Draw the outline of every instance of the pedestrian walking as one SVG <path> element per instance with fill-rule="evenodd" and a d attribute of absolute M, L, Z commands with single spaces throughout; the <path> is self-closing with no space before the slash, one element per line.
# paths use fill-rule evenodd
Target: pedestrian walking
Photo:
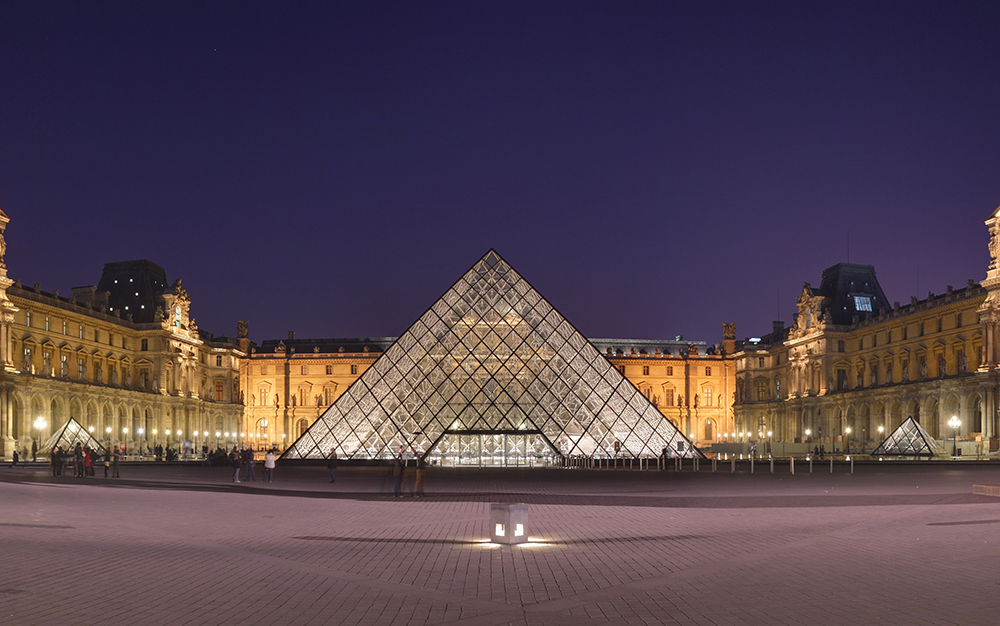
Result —
<path fill-rule="evenodd" d="M 263 479 L 269 483 L 273 482 L 274 470 L 276 461 L 276 457 L 273 447 L 265 454 L 264 461 L 264 472 Z"/>
<path fill-rule="evenodd" d="M 120 449 L 116 448 L 113 453 L 112 458 L 112 478 L 120 478 L 119 469 L 119 463 L 121 456 Z"/>
<path fill-rule="evenodd" d="M 12 456 L 12 462 L 10 466 L 10 468 L 15 468 L 20 459 L 19 451 L 15 448 L 13 451 Z"/>
<path fill-rule="evenodd" d="M 104 478 L 107 478 L 111 463 L 111 455 L 110 450 L 106 449 L 104 455 L 103 461 L 104 469 Z"/>
<path fill-rule="evenodd" d="M 37 462 L 37 455 L 38 445 L 37 441 L 33 440 L 32 445 L 31 454 L 32 452 L 32 462 Z"/>
<path fill-rule="evenodd" d="M 331 452 L 331 454 L 328 460 L 327 467 L 330 473 L 330 483 L 335 483 L 335 473 L 337 466 L 337 456 L 335 452 Z"/>
<path fill-rule="evenodd" d="M 418 497 L 424 497 L 424 485 L 428 471 L 428 464 L 424 457 L 420 456 L 417 460 L 415 483 L 415 495 Z"/>

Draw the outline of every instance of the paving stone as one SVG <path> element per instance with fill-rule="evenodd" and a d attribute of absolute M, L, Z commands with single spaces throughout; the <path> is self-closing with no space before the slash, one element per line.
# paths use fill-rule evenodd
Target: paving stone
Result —
<path fill-rule="evenodd" d="M 557 470 L 436 470 L 428 477 L 428 498 L 391 498 L 391 483 L 380 469 L 343 467 L 335 484 L 326 483 L 324 468 L 278 467 L 277 483 L 232 483 L 227 468 L 152 464 L 124 466 L 124 480 L 52 478 L 40 467 L 0 469 L 0 531 L 4 574 L 0 589 L 0 623 L 23 624 L 392 624 L 516 625 L 663 624 L 992 624 L 996 583 L 988 573 L 1000 555 L 1000 501 L 973 493 L 973 485 L 995 483 L 997 470 L 990 465 L 856 466 L 856 471 L 794 475 Z M 529 502 L 531 543 L 522 547 L 486 544 L 491 501 Z"/>

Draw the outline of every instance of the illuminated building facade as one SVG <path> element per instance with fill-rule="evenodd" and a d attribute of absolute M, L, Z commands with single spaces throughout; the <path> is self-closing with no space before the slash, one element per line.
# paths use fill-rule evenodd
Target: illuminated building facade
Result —
<path fill-rule="evenodd" d="M 929 293 L 926 299 L 913 298 L 909 304 L 888 303 L 872 266 L 839 264 L 824 271 L 819 289 L 806 283 L 798 297 L 795 320 L 789 329 L 777 322 L 771 334 L 741 343 L 736 354 L 737 391 L 735 409 L 736 428 L 739 439 L 756 439 L 771 430 L 775 441 L 797 442 L 807 447 L 872 449 L 910 416 L 938 441 L 958 435 L 967 454 L 996 451 L 998 430 L 997 407 L 1000 307 L 1000 271 L 997 266 L 999 208 L 986 223 L 990 233 L 990 266 L 981 285 L 969 280 L 959 289 L 948 286 L 943 294 Z M 947 422 L 957 416 L 960 426 L 953 430 Z"/>
<path fill-rule="evenodd" d="M 186 442 L 193 448 L 226 443 L 224 435 L 217 439 L 215 433 L 230 432 L 232 445 L 241 422 L 242 410 L 239 370 L 243 354 L 237 342 L 200 331 L 190 314 L 191 300 L 178 279 L 169 287 L 164 269 L 146 260 L 106 264 L 99 285 L 73 288 L 71 295 L 43 291 L 39 285 L 28 287 L 8 277 L 3 255 L 6 251 L 2 238 L 9 219 L 0 211 L 0 364 L 0 437 L 4 458 L 10 458 L 14 448 L 30 450 L 32 441 L 43 442 L 73 418 L 105 444 L 124 444 L 130 453 L 160 444 L 182 450 Z"/>

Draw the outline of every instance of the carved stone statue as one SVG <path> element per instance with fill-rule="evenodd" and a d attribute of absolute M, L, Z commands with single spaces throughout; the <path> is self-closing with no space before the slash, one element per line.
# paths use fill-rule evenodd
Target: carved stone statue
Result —
<path fill-rule="evenodd" d="M 998 255 L 1000 255 L 1000 242 L 998 238 L 996 230 L 991 230 L 989 244 L 988 244 L 990 255 L 990 260 L 989 269 L 996 269 Z M 2 260 L 2 253 L 0 253 L 0 260 Z M 0 235 L 0 240 L 2 240 L 2 235 Z M 0 248 L 1 251 L 4 248 Z"/>
<path fill-rule="evenodd" d="M 968 370 L 967 359 L 966 355 L 964 351 L 959 353 L 959 369 L 960 373 L 966 373 Z"/>
<path fill-rule="evenodd" d="M 871 386 L 877 386 L 877 367 L 870 367 L 870 382 Z"/>
<path fill-rule="evenodd" d="M 723 339 L 736 339 L 736 332 L 735 323 L 723 323 Z"/>
<path fill-rule="evenodd" d="M 945 358 L 942 354 L 938 359 L 939 377 L 943 377 L 947 375 L 947 366 Z"/>
<path fill-rule="evenodd" d="M 237 326 L 237 338 L 244 338 L 248 337 L 249 325 L 248 321 L 239 320 Z"/>
<path fill-rule="evenodd" d="M 893 381 L 893 368 L 891 363 L 886 366 L 886 383 L 890 385 Z"/>
<path fill-rule="evenodd" d="M 859 388 L 863 387 L 863 378 L 864 370 L 860 367 L 857 372 L 857 387 Z"/>
<path fill-rule="evenodd" d="M 919 374 L 921 379 L 926 378 L 927 376 L 927 367 L 925 358 L 921 356 L 919 364 Z"/>
<path fill-rule="evenodd" d="M 902 372 L 901 376 L 902 382 L 909 382 L 909 367 L 908 362 L 903 362 L 901 368 L 902 366 Z"/>

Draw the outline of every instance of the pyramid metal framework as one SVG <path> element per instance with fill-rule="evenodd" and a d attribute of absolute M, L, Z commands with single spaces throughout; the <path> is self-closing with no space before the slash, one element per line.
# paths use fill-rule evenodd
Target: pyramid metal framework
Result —
<path fill-rule="evenodd" d="M 104 453 L 104 446 L 95 438 L 74 418 L 70 418 L 61 428 L 44 442 L 39 449 L 39 453 L 49 454 L 58 445 L 65 451 L 74 449 L 78 441 L 84 448 L 88 447 L 102 454 Z"/>
<path fill-rule="evenodd" d="M 459 459 L 470 453 L 469 446 L 480 446 L 475 453 L 523 458 L 566 455 L 656 457 L 666 448 L 672 456 L 705 457 L 680 431 L 579 332 L 497 253 L 491 249 L 369 367 L 283 455 L 285 459 L 327 458 L 334 452 L 340 459 L 389 459 L 405 448 L 423 456 Z"/>
<path fill-rule="evenodd" d="M 895 430 L 872 452 L 872 456 L 946 456 L 947 452 L 913 417 L 909 417 Z"/>

